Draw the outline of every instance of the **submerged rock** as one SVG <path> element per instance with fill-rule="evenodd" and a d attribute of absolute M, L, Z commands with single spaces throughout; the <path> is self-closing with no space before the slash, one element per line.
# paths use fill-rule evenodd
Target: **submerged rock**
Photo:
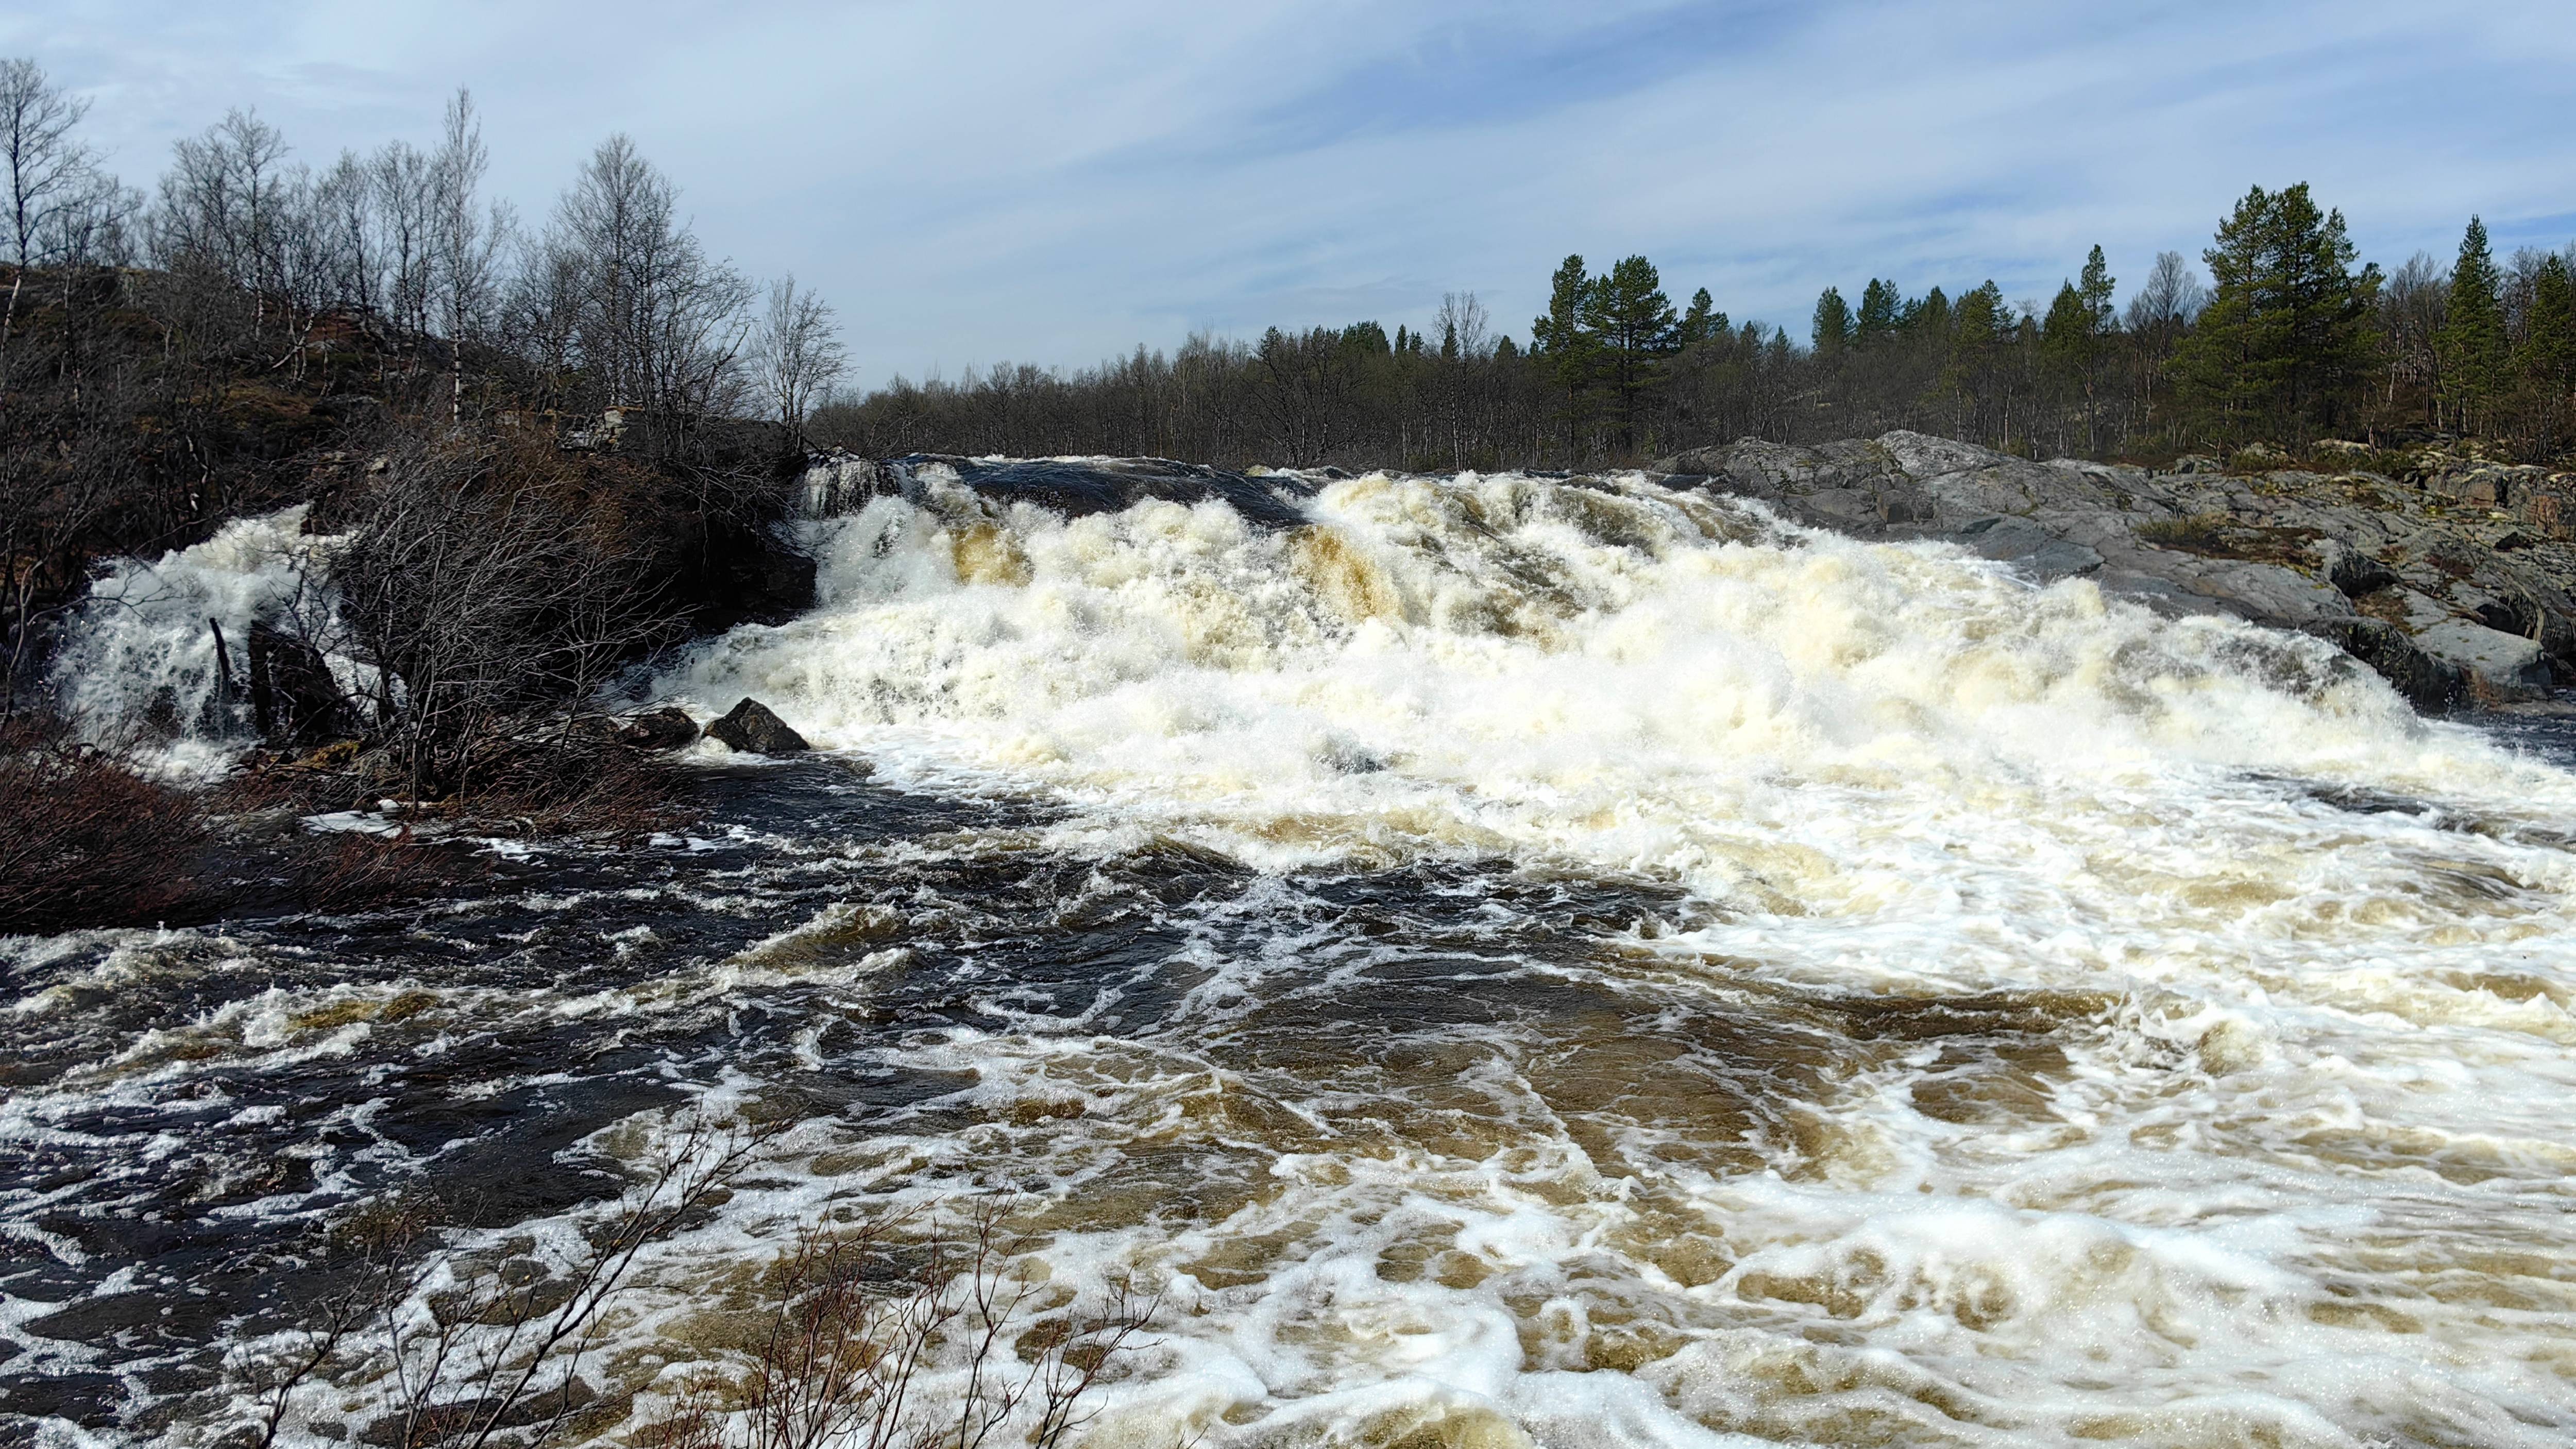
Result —
<path fill-rule="evenodd" d="M 622 744 L 645 750 L 667 750 L 679 748 L 693 742 L 700 733 L 699 726 L 686 712 L 676 707 L 664 707 L 636 715 L 622 723 L 614 736 Z"/>
<path fill-rule="evenodd" d="M 736 750 L 767 755 L 779 755 L 803 752 L 812 748 L 806 740 L 764 705 L 746 696 L 725 716 L 705 727 L 704 734 Z"/>

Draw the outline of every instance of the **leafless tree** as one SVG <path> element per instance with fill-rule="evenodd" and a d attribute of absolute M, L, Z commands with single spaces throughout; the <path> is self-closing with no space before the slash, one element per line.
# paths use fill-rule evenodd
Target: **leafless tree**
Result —
<path fill-rule="evenodd" d="M 1442 340 L 1442 355 L 1448 359 L 1482 359 L 1490 355 L 1493 345 L 1488 311 L 1473 291 L 1444 293 L 1437 321 Z"/>
<path fill-rule="evenodd" d="M 33 59 L 0 59 L 0 167 L 6 168 L 5 225 L 0 242 L 11 270 L 7 301 L 0 305 L 0 368 L 4 364 L 18 319 L 22 293 L 32 269 L 77 265 L 104 258 L 109 229 L 119 222 L 125 205 L 123 190 L 99 167 L 97 154 L 74 135 L 89 105 L 54 85 Z M 6 389 L 5 373 L 0 373 L 0 389 Z"/>
<path fill-rule="evenodd" d="M 601 144 L 558 204 L 547 242 L 551 262 L 579 278 L 582 302 L 578 344 L 580 365 L 603 390 L 602 402 L 641 406 L 658 426 L 683 426 L 691 419 L 730 412 L 744 400 L 742 356 L 752 286 L 727 264 L 711 259 L 677 211 L 677 191 L 668 179 L 638 152 L 630 137 L 618 133 Z"/>
<path fill-rule="evenodd" d="M 2438 408 L 2441 391 L 2440 349 L 2435 344 L 2447 317 L 2449 276 L 2446 268 L 2431 254 L 2419 250 L 2384 281 L 2377 302 L 2388 365 L 2386 401 L 2393 408 L 2401 385 L 2423 388 L 2428 408 Z"/>
<path fill-rule="evenodd" d="M 801 443 L 807 417 L 815 402 L 827 395 L 846 371 L 846 350 L 836 334 L 834 310 L 812 291 L 799 288 L 792 273 L 769 286 L 766 309 L 755 330 L 751 354 L 763 389 L 779 418 Z"/>
<path fill-rule="evenodd" d="M 417 338 L 429 330 L 435 292 L 436 178 L 432 157 L 407 143 L 396 141 L 382 146 L 369 163 L 375 207 L 381 238 L 384 300 L 388 318 L 397 337 Z"/>
<path fill-rule="evenodd" d="M 449 347 L 450 423 L 462 422 L 465 389 L 463 353 L 468 337 L 484 323 L 496 286 L 497 260 L 509 229 L 508 211 L 497 203 L 487 211 L 479 202 L 479 188 L 490 161 L 469 91 L 460 88 L 446 106 L 442 143 L 430 162 L 432 268 L 440 325 Z"/>

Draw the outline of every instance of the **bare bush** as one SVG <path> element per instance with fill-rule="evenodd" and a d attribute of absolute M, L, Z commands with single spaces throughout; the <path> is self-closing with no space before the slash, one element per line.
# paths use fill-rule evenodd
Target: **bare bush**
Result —
<path fill-rule="evenodd" d="M 412 799 L 469 788 L 492 766 L 526 748 L 531 715 L 580 705 L 637 650 L 669 636 L 675 621 L 639 545 L 618 535 L 613 517 L 583 506 L 568 481 L 522 457 L 509 469 L 498 445 L 418 444 L 404 452 L 372 495 L 367 514 L 330 566 L 342 621 L 359 656 L 378 670 L 377 697 L 368 703 L 396 752 Z"/>
<path fill-rule="evenodd" d="M 657 1449 L 821 1449 L 838 1444 L 875 1449 L 978 1449 L 1006 1426 L 1017 1425 L 1020 1442 L 1053 1449 L 1086 1420 L 1085 1400 L 1114 1356 L 1149 1325 L 1158 1303 L 1122 1283 L 1090 1311 L 1031 1312 L 1040 1285 L 1011 1267 L 1028 1244 L 1004 1230 L 1002 1203 L 976 1205 L 956 1234 L 915 1241 L 916 1218 L 900 1215 L 804 1229 L 775 1271 L 777 1298 L 766 1332 L 748 1365 L 699 1377 L 670 1411 L 646 1424 L 640 1441 Z"/>
<path fill-rule="evenodd" d="M 1149 1326 L 1158 1302 L 1120 1284 L 1100 1304 L 1036 1308 L 1044 1287 L 1012 1266 L 1030 1244 L 1005 1229 L 1005 1204 L 985 1201 L 944 1229 L 932 1212 L 895 1212 L 806 1227 L 763 1279 L 772 1303 L 758 1341 L 741 1360 L 689 1372 L 674 1400 L 634 1429 L 631 1442 L 659 1449 L 968 1449 L 1012 1441 L 1056 1449 L 1089 1419 L 1089 1401 L 1115 1357 Z M 591 1385 L 584 1368 L 598 1358 L 642 1249 L 686 1227 L 757 1161 L 768 1131 L 734 1131 L 697 1124 L 587 1237 L 585 1250 L 550 1270 L 525 1258 L 469 1261 L 434 1247 L 441 1212 L 430 1199 L 392 1196 L 348 1216 L 332 1234 L 330 1259 L 343 1285 L 295 1332 L 267 1337 L 233 1356 L 228 1381 L 243 1449 L 267 1449 L 326 1404 L 356 1405 L 359 1437 L 399 1449 L 532 1449 L 604 1433 L 630 1414 L 632 1403 Z"/>
<path fill-rule="evenodd" d="M 559 1441 L 594 1393 L 583 1367 L 600 1345 L 608 1310 L 628 1286 L 640 1254 L 696 1219 L 752 1165 L 776 1128 L 734 1128 L 701 1117 L 650 1165 L 613 1211 L 589 1230 L 581 1250 L 553 1268 L 526 1259 L 472 1260 L 435 1246 L 436 1203 L 400 1196 L 369 1204 L 343 1222 L 332 1246 L 343 1286 L 313 1310 L 304 1328 L 265 1339 L 235 1354 L 227 1370 L 246 1449 L 267 1449 L 283 1435 L 304 1399 L 326 1387 L 355 1393 L 366 1420 L 360 1437 L 401 1449 L 525 1449 Z"/>
<path fill-rule="evenodd" d="M 199 804 L 184 792 L 142 778 L 120 754 L 75 739 L 49 721 L 24 716 L 0 728 L 0 932 L 147 923 L 191 894 L 184 862 L 205 832 Z"/>

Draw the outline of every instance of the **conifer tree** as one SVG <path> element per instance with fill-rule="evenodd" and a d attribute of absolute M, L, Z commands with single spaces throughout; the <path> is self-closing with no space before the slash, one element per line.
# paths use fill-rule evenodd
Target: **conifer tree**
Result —
<path fill-rule="evenodd" d="M 2063 283 L 2041 326 L 2043 359 L 2054 381 L 2082 397 L 2087 450 L 2099 449 L 2099 391 L 2110 339 L 2117 327 L 2112 301 L 2115 286 L 2100 246 L 2091 248 L 2079 282 Z"/>
<path fill-rule="evenodd" d="M 1852 340 L 1852 318 L 1848 304 L 1835 287 L 1828 286 L 1821 295 L 1812 314 L 1811 335 L 1814 351 L 1821 360 L 1839 356 Z"/>
<path fill-rule="evenodd" d="M 2563 256 L 2551 255 L 2544 260 L 2537 274 L 2524 326 L 2525 336 L 2518 361 L 2523 377 L 2554 401 L 2564 401 L 2576 388 L 2576 279 Z"/>
<path fill-rule="evenodd" d="M 1723 313 L 1714 312 L 1712 295 L 1704 287 L 1695 291 L 1677 327 L 1676 344 L 1683 351 L 1701 345 L 1728 331 L 1728 320 Z"/>
<path fill-rule="evenodd" d="M 1562 401 L 1561 412 L 1570 456 L 1582 454 L 1581 435 L 1590 410 L 1588 394 L 1597 360 L 1598 342 L 1585 325 L 1585 312 L 1593 285 L 1581 254 L 1570 254 L 1552 276 L 1548 310 L 1532 323 L 1532 353 L 1544 357 Z"/>
<path fill-rule="evenodd" d="M 1868 349 L 1886 342 L 1893 336 L 1899 326 L 1901 302 L 1899 290 L 1890 282 L 1873 277 L 1865 286 L 1857 318 L 1856 341 L 1861 348 Z"/>
<path fill-rule="evenodd" d="M 2451 274 L 2445 321 L 2436 338 L 2445 399 L 2465 427 L 2484 421 L 2506 386 L 2509 360 L 2498 273 L 2481 218 L 2471 217 Z"/>
<path fill-rule="evenodd" d="M 2228 439 L 2267 429 L 2303 434 L 2338 424 L 2353 410 L 2355 388 L 2373 362 L 2372 307 L 2381 277 L 2375 265 L 2352 270 L 2355 254 L 2340 212 L 2319 212 L 2303 182 L 2272 194 L 2257 185 L 2239 202 L 2203 255 L 2214 284 L 2207 306 L 2172 362 L 2175 382 L 2205 431 Z"/>
<path fill-rule="evenodd" d="M 1622 259 L 1587 288 L 1584 322 L 1598 347 L 1622 450 L 1634 450 L 1642 437 L 1641 423 L 1647 398 L 1660 380 L 1663 360 L 1678 348 L 1676 316 L 1654 266 L 1641 254 Z"/>

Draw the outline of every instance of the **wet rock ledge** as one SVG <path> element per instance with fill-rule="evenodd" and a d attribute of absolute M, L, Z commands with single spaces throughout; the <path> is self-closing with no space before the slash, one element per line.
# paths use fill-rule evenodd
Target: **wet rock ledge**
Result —
<path fill-rule="evenodd" d="M 1688 451 L 1653 465 L 1672 482 L 1762 500 L 1800 522 L 1871 539 L 1940 538 L 2049 580 L 2077 575 L 2171 615 L 2220 614 L 2326 637 L 2378 671 L 2423 710 L 2530 700 L 2576 677 L 2576 474 L 2500 464 L 2438 446 L 2391 453 L 2348 442 L 2319 443 L 2304 466 L 2273 449 L 2245 449 L 2230 462 L 2187 456 L 2168 472 L 2075 460 L 2032 461 L 1914 432 L 1805 447 L 1751 440 Z"/>

